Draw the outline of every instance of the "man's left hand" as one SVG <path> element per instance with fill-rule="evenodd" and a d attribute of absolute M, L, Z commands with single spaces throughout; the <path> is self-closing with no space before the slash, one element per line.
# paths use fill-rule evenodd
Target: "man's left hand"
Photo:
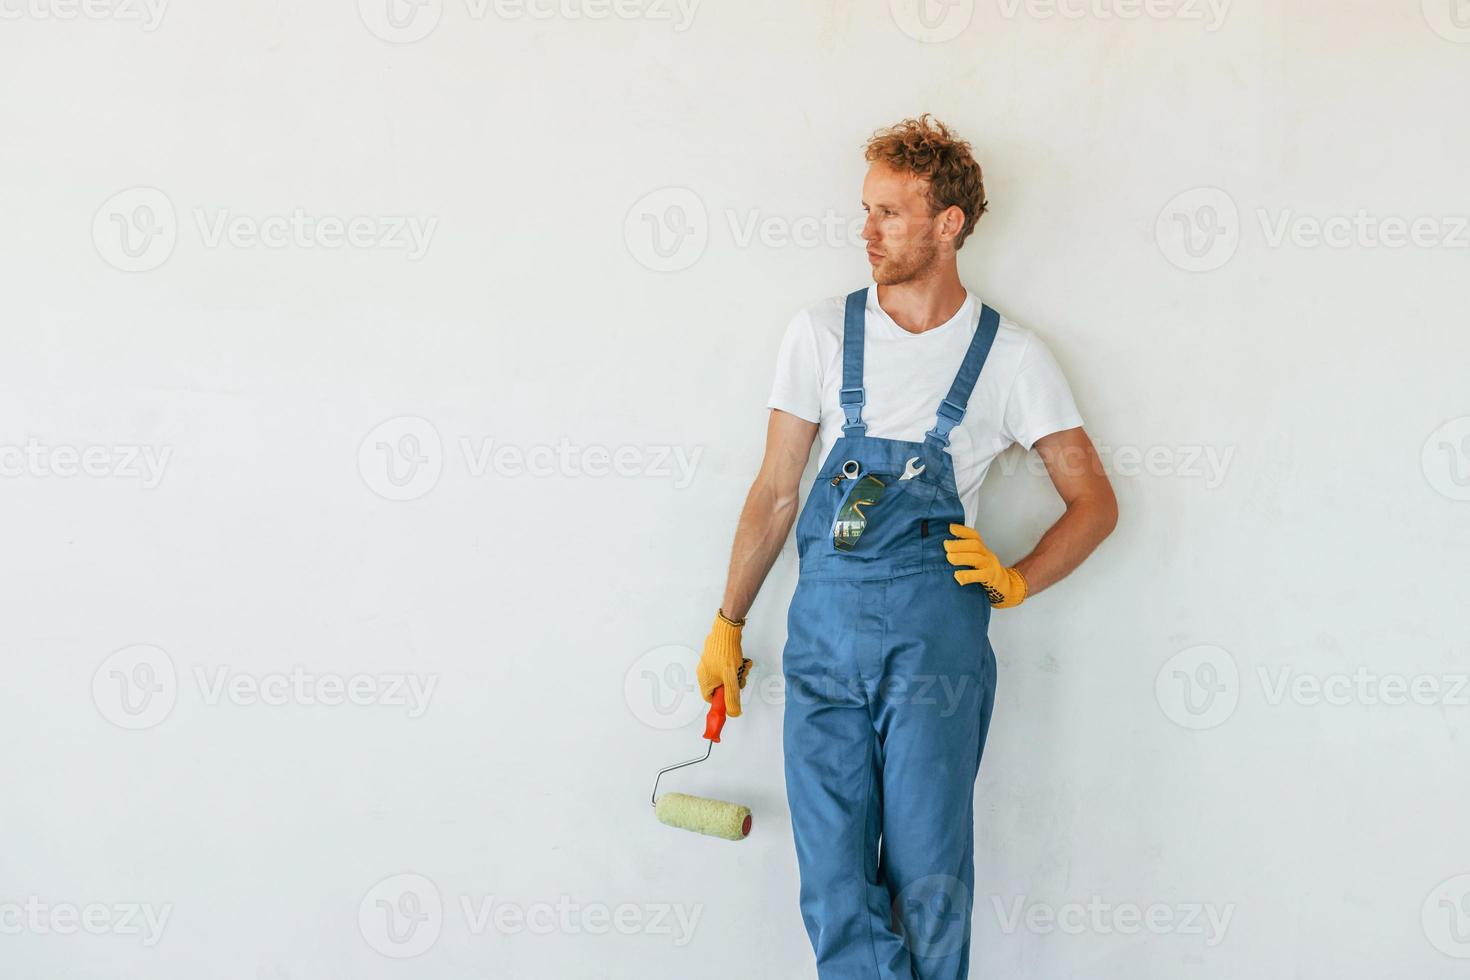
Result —
<path fill-rule="evenodd" d="M 943 542 L 949 563 L 958 567 L 953 577 L 962 585 L 979 584 L 984 589 L 992 606 L 996 608 L 1006 608 L 1018 605 L 1026 598 L 1027 582 L 1019 569 L 1004 566 L 993 552 L 984 543 L 976 530 L 962 524 L 949 524 L 949 531 L 954 537 Z"/>

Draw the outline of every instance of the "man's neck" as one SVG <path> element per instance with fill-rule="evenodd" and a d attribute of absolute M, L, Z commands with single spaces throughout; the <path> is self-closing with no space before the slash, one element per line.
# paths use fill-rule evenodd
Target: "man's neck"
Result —
<path fill-rule="evenodd" d="M 959 279 L 955 269 L 952 267 L 927 277 L 913 279 L 891 285 L 878 285 L 877 290 L 878 304 L 900 327 L 911 333 L 922 333 L 943 325 L 955 316 L 967 298 L 967 291 Z"/>

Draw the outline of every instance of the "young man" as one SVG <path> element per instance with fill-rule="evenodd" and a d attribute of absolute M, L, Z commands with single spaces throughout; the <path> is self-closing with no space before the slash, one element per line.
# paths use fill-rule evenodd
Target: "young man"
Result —
<path fill-rule="evenodd" d="M 973 881 L 973 793 L 994 699 L 997 665 L 986 635 L 991 608 L 1012 608 L 1068 575 L 1114 529 L 1116 501 L 1057 364 L 1039 337 L 999 316 L 962 285 L 955 255 L 986 209 L 981 170 L 964 142 L 926 114 L 875 134 L 866 147 L 865 231 L 874 285 L 811 307 L 795 316 L 786 333 L 771 395 L 766 454 L 739 519 L 724 598 L 698 666 L 704 699 L 724 685 L 728 715 L 736 718 L 750 661 L 741 652 L 743 619 L 797 517 L 799 479 L 819 434 L 823 460 L 797 524 L 800 576 L 788 615 L 784 733 L 786 783 L 800 873 L 802 912 L 822 980 L 959 980 L 967 976 Z M 978 491 L 989 463 L 1013 442 L 1039 453 L 1067 509 L 1029 554 L 1012 566 L 1004 565 L 975 532 Z"/>

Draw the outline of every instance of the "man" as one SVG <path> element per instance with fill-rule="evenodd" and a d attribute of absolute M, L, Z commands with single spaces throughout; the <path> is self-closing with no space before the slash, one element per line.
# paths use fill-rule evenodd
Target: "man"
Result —
<path fill-rule="evenodd" d="M 1037 336 L 997 315 L 961 284 L 955 255 L 986 209 L 981 171 L 965 142 L 927 114 L 874 134 L 865 151 L 864 228 L 874 285 L 801 311 L 787 329 L 772 390 L 765 457 L 740 515 L 723 601 L 699 662 L 698 677 L 706 701 L 723 685 L 728 714 L 737 718 L 748 668 L 739 639 L 746 614 L 796 518 L 800 477 L 819 434 L 823 461 L 796 524 L 800 574 L 788 615 L 784 733 L 786 783 L 801 878 L 801 909 L 822 980 L 960 980 L 967 976 L 973 884 L 973 793 L 994 699 L 996 667 L 987 632 L 991 608 L 1012 608 L 1067 576 L 1113 530 L 1117 514 L 1114 496 L 1057 363 Z M 978 490 L 990 461 L 1013 442 L 1038 451 L 1067 510 L 1014 567 L 1003 564 L 975 531 Z"/>

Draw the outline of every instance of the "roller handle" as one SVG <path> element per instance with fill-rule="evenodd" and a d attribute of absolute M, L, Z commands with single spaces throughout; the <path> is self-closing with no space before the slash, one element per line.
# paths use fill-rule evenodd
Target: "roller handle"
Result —
<path fill-rule="evenodd" d="M 706 727 L 703 737 L 712 742 L 719 742 L 721 731 L 727 718 L 723 685 L 714 689 L 706 721 Z"/>

